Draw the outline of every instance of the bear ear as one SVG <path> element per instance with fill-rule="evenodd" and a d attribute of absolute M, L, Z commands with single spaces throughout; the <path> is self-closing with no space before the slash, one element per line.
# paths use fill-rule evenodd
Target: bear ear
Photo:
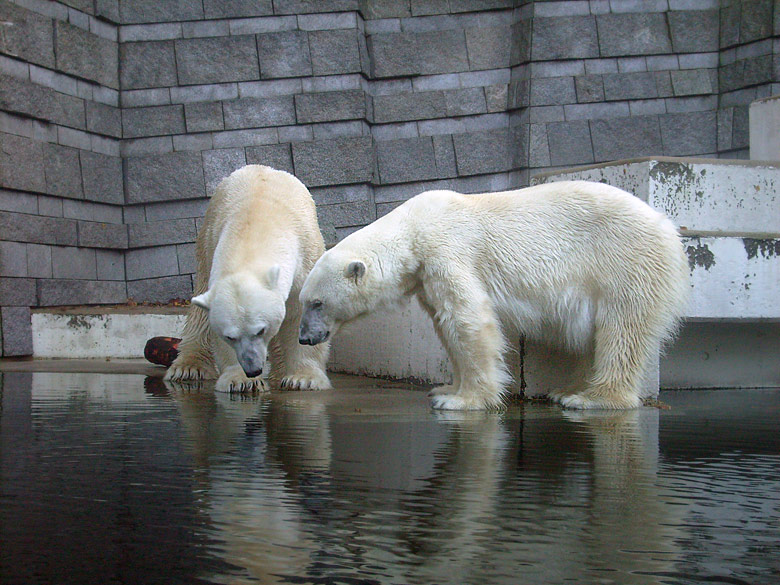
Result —
<path fill-rule="evenodd" d="M 345 270 L 345 277 L 353 279 L 357 282 L 365 275 L 366 271 L 366 264 L 359 260 L 354 260 L 348 264 Z"/>
<path fill-rule="evenodd" d="M 281 265 L 273 265 L 267 272 L 265 278 L 267 286 L 271 289 L 275 289 L 277 287 L 280 273 L 281 269 Z"/>
<path fill-rule="evenodd" d="M 191 303 L 204 309 L 209 311 L 210 305 L 210 295 L 211 291 L 209 290 L 204 293 L 200 295 L 196 296 L 191 299 Z"/>

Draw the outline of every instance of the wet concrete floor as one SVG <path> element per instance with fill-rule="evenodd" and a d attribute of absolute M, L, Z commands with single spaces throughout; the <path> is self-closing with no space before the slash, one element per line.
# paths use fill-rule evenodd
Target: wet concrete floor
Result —
<path fill-rule="evenodd" d="M 216 394 L 210 389 L 166 388 L 157 369 L 130 363 L 0 362 L 0 577 L 1 585 L 155 583 L 470 584 L 602 583 L 607 584 L 780 583 L 780 390 L 662 392 L 668 410 L 646 407 L 632 412 L 571 412 L 540 402 L 515 403 L 502 413 L 441 413 L 431 411 L 424 391 L 404 384 L 333 375 L 336 391 L 273 393 L 246 397 Z"/>

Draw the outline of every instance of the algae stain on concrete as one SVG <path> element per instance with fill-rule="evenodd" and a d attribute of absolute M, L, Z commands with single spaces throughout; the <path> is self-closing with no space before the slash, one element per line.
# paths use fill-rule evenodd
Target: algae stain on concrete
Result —
<path fill-rule="evenodd" d="M 755 258 L 760 254 L 763 258 L 780 257 L 780 240 L 772 239 L 763 239 L 743 238 L 743 243 L 749 260 Z"/>
<path fill-rule="evenodd" d="M 703 244 L 697 241 L 696 245 L 688 245 L 686 248 L 686 253 L 688 257 L 689 267 L 692 272 L 697 266 L 698 267 L 708 270 L 716 264 L 715 256 L 706 244 Z"/>
<path fill-rule="evenodd" d="M 71 315 L 68 320 L 67 325 L 69 328 L 78 329 L 83 329 L 88 330 L 92 328 L 92 324 L 90 319 L 82 315 Z"/>

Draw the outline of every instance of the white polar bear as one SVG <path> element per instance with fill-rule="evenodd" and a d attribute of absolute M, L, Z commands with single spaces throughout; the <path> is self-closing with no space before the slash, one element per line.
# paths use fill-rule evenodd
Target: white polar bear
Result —
<path fill-rule="evenodd" d="M 688 265 L 677 230 L 667 218 L 625 191 L 599 183 L 572 180 L 501 193 L 464 195 L 448 191 L 431 191 L 416 196 L 372 224 L 350 235 L 318 259 L 299 295 L 304 306 L 300 343 L 315 344 L 330 338 L 342 324 L 405 295 L 415 294 L 430 315 L 453 366 L 454 383 L 432 391 L 433 408 L 461 410 L 499 407 L 510 378 L 503 359 L 506 331 L 553 343 L 592 358 L 582 387 L 557 391 L 552 398 L 571 408 L 628 408 L 640 406 L 638 386 L 660 343 L 673 333 L 682 314 L 688 289 Z"/>
<path fill-rule="evenodd" d="M 268 355 L 271 364 L 269 382 L 291 389 L 326 389 L 331 387 L 324 369 L 329 347 L 309 348 L 300 346 L 297 341 L 301 310 L 298 294 L 306 276 L 324 250 L 323 239 L 318 227 L 315 205 L 306 187 L 291 174 L 260 165 L 248 165 L 236 171 L 220 182 L 207 210 L 196 244 L 197 268 L 195 294 L 186 321 L 179 354 L 165 376 L 169 381 L 215 378 L 214 357 L 220 374 L 215 389 L 227 392 L 264 389 L 261 375 Z"/>

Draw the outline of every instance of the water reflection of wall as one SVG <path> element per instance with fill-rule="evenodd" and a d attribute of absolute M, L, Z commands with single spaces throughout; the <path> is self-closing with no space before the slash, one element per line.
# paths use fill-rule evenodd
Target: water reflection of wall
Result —
<path fill-rule="evenodd" d="M 569 415 L 543 405 L 497 414 L 430 415 L 424 407 L 416 415 L 403 411 L 364 416 L 325 401 L 276 398 L 260 400 L 256 417 L 248 417 L 225 442 L 227 451 L 210 459 L 207 512 L 213 521 L 214 538 L 223 542 L 225 561 L 244 568 L 243 578 L 273 582 L 295 577 L 340 576 L 387 582 L 430 583 L 515 583 L 520 574 L 527 583 L 588 578 L 616 571 L 622 584 L 653 582 L 646 574 L 673 571 L 682 509 L 667 504 L 658 489 L 658 411 Z M 184 406 L 193 396 L 180 396 L 182 413 L 195 418 L 185 425 L 192 434 L 230 427 L 210 420 L 215 410 L 197 411 Z M 236 404 L 217 395 L 217 417 L 230 418 Z M 212 443 L 193 437 L 192 446 Z"/>

